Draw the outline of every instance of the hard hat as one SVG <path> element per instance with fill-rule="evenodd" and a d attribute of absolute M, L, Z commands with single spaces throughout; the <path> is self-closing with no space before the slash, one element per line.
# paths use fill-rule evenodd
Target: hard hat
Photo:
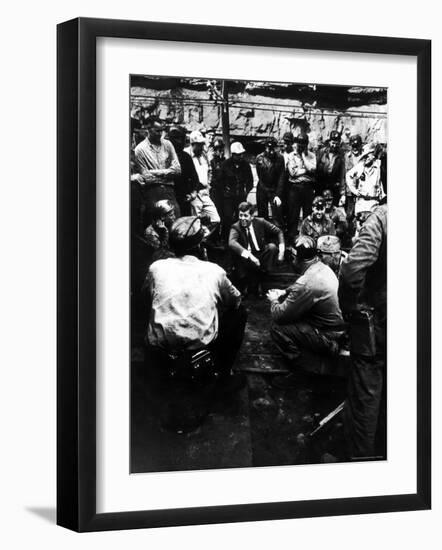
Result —
<path fill-rule="evenodd" d="M 240 142 L 233 142 L 231 146 L 231 153 L 234 154 L 241 154 L 245 152 L 245 150 L 243 146 Z"/>
<path fill-rule="evenodd" d="M 197 246 L 203 239 L 205 233 L 199 218 L 195 216 L 185 216 L 177 219 L 173 224 L 170 230 L 169 241 L 172 248 L 179 249 L 189 250 Z"/>
<path fill-rule="evenodd" d="M 191 144 L 198 143 L 205 143 L 206 140 L 200 131 L 194 131 L 190 133 L 190 142 Z"/>

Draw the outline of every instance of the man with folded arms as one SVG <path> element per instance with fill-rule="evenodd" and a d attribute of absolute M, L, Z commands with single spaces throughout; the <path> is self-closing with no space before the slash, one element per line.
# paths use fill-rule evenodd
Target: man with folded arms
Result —
<path fill-rule="evenodd" d="M 135 149 L 134 154 L 138 170 L 139 183 L 142 185 L 145 204 L 146 218 L 147 223 L 151 222 L 153 209 L 156 202 L 160 200 L 169 200 L 173 202 L 177 216 L 179 209 L 174 190 L 174 178 L 182 173 L 179 161 L 173 145 L 169 140 L 162 138 L 163 128 L 162 122 L 156 117 L 150 117 L 147 121 L 148 136 L 143 141 L 139 143 Z"/>

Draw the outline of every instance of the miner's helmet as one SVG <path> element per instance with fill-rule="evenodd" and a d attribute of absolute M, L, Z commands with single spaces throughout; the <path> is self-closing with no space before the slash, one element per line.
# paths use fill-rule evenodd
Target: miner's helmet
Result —
<path fill-rule="evenodd" d="M 353 148 L 360 148 L 362 145 L 362 139 L 360 135 L 354 135 L 350 137 L 350 146 Z"/>
<path fill-rule="evenodd" d="M 335 130 L 334 130 L 330 132 L 330 134 L 329 139 L 332 141 L 341 141 L 341 133 Z"/>
<path fill-rule="evenodd" d="M 322 254 L 333 254 L 338 252 L 341 250 L 339 237 L 332 235 L 325 235 L 318 238 L 317 243 L 317 247 L 318 251 Z"/>
<path fill-rule="evenodd" d="M 177 219 L 173 224 L 170 230 L 169 239 L 169 243 L 172 249 L 178 254 L 182 254 L 195 248 L 201 243 L 205 235 L 205 232 L 199 217 L 195 216 L 185 216 Z"/>
<path fill-rule="evenodd" d="M 276 148 L 277 146 L 277 142 L 275 138 L 273 137 L 268 137 L 265 141 L 265 146 L 271 148 Z"/>
<path fill-rule="evenodd" d="M 168 215 L 175 210 L 174 204 L 170 200 L 166 199 L 159 200 L 154 205 L 152 213 L 152 219 L 157 220 L 162 219 L 163 217 Z"/>
<path fill-rule="evenodd" d="M 216 149 L 224 150 L 224 142 L 221 138 L 217 137 L 219 138 L 215 138 L 215 139 L 213 142 L 213 148 Z"/>
<path fill-rule="evenodd" d="M 309 236 L 301 235 L 296 240 L 294 245 L 294 249 L 296 256 L 298 260 L 309 260 L 314 258 L 317 254 L 317 248 L 315 239 Z"/>

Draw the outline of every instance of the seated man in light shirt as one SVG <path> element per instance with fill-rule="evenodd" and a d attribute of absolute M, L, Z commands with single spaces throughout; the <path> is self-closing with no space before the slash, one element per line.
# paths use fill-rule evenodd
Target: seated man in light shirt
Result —
<path fill-rule="evenodd" d="M 242 202 L 239 206 L 239 220 L 231 226 L 229 238 L 229 247 L 234 254 L 236 266 L 236 274 L 243 292 L 247 293 L 248 288 L 256 292 L 259 296 L 263 295 L 262 286 L 263 277 L 274 267 L 276 259 L 280 262 L 284 260 L 285 246 L 283 233 L 280 228 L 266 220 L 254 216 L 254 206 L 247 202 Z M 278 241 L 278 246 L 274 243 L 272 239 Z"/>
<path fill-rule="evenodd" d="M 241 303 L 241 295 L 228 279 L 225 271 L 216 264 L 201 259 L 203 252 L 202 247 L 205 231 L 199 218 L 192 216 L 178 218 L 173 224 L 169 234 L 169 244 L 176 257 L 156 261 L 151 265 L 145 283 L 147 294 L 149 317 L 146 338 L 147 351 L 154 368 L 159 366 L 164 370 L 173 369 L 173 357 L 190 357 L 199 352 L 209 350 L 213 357 L 215 371 L 211 374 L 216 375 L 217 383 L 231 388 L 238 388 L 239 377 L 232 374 L 232 368 L 243 338 L 247 315 Z"/>
<path fill-rule="evenodd" d="M 208 218 L 213 226 L 220 224 L 220 217 L 215 205 L 210 197 L 210 164 L 204 149 L 206 141 L 203 135 L 198 131 L 193 131 L 190 135 L 190 146 L 184 150 L 191 156 L 197 173 L 200 185 L 198 190 L 193 192 L 191 198 L 190 202 L 193 215 Z"/>

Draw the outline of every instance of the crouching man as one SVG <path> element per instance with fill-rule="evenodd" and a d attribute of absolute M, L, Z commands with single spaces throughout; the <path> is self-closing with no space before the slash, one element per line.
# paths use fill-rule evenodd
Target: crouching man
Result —
<path fill-rule="evenodd" d="M 229 238 L 229 248 L 233 252 L 238 282 L 245 295 L 249 289 L 262 295 L 262 289 L 261 285 L 264 278 L 274 266 L 276 261 L 282 262 L 284 258 L 285 246 L 283 233 L 280 228 L 266 220 L 254 216 L 254 206 L 247 202 L 242 202 L 239 206 L 238 222 L 232 225 Z M 278 246 L 270 239 L 278 240 Z"/>
<path fill-rule="evenodd" d="M 246 312 L 241 303 L 240 293 L 228 279 L 224 270 L 214 263 L 201 260 L 203 239 L 205 231 L 198 217 L 189 216 L 180 218 L 172 225 L 169 236 L 169 244 L 176 257 L 157 261 L 151 265 L 146 281 L 147 297 L 150 304 L 149 320 L 146 338 L 147 368 L 161 370 L 170 387 L 177 384 L 187 388 L 187 406 L 196 395 L 194 388 L 203 386 L 207 381 L 228 392 L 238 389 L 244 382 L 239 375 L 232 375 L 232 367 L 242 342 L 246 321 Z"/>
<path fill-rule="evenodd" d="M 332 357 L 338 354 L 338 340 L 344 333 L 344 324 L 338 300 L 338 279 L 331 269 L 319 260 L 315 240 L 308 236 L 299 236 L 295 243 L 296 254 L 293 266 L 300 278 L 285 290 L 270 290 L 267 294 L 271 307 L 271 317 L 272 321 L 271 334 L 272 339 L 277 348 L 287 361 L 293 373 L 286 376 L 276 377 L 273 382 L 279 387 L 289 387 L 297 382 L 296 374 L 304 370 L 319 375 L 321 361 L 315 360 L 325 356 Z"/>

